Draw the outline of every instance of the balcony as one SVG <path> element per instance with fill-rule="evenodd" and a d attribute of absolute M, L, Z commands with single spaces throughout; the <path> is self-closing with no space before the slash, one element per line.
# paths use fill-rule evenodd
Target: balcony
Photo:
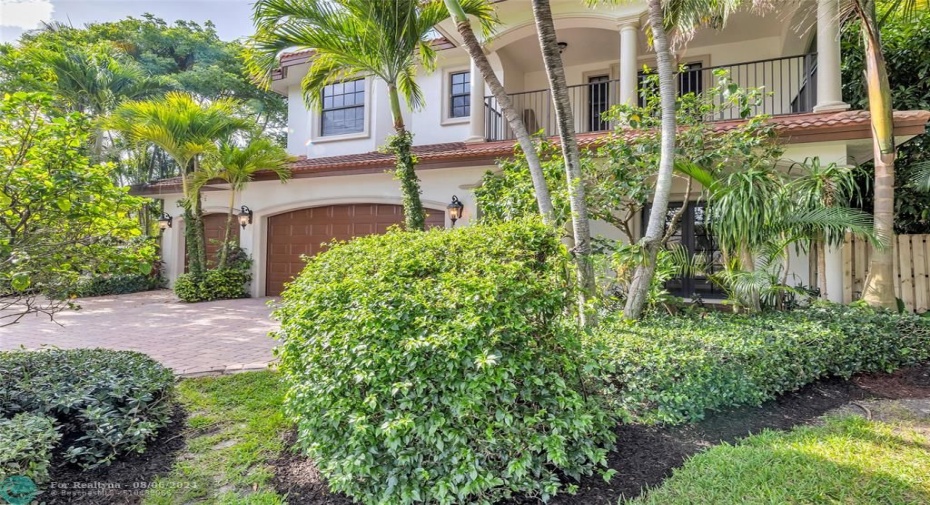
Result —
<path fill-rule="evenodd" d="M 725 70 L 731 79 L 742 87 L 763 88 L 767 96 L 752 111 L 753 115 L 765 114 L 774 116 L 812 112 L 817 100 L 816 80 L 817 66 L 817 53 L 710 67 L 693 64 L 677 74 L 679 94 L 698 93 L 711 88 L 715 82 L 715 71 Z M 610 123 L 602 118 L 603 114 L 620 101 L 620 81 L 603 78 L 591 78 L 587 84 L 569 86 L 569 96 L 573 111 L 576 132 L 583 133 L 607 131 L 611 129 Z M 521 112 L 528 131 L 552 136 L 557 134 L 556 118 L 550 91 L 545 89 L 511 94 L 514 107 Z M 489 141 L 514 140 L 514 135 L 502 114 L 499 103 L 493 96 L 485 97 L 485 139 Z M 707 120 L 725 120 L 740 119 L 738 110 L 726 110 Z M 644 80 L 640 74 L 639 83 Z"/>

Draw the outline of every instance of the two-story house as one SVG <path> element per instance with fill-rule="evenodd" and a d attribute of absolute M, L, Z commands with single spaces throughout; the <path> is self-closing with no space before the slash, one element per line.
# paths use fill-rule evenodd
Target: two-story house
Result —
<path fill-rule="evenodd" d="M 293 179 L 283 185 L 271 175 L 261 175 L 236 198 L 253 212 L 251 224 L 240 230 L 239 243 L 254 257 L 252 295 L 276 295 L 303 267 L 301 255 L 318 253 L 321 243 L 382 231 L 402 220 L 401 193 L 392 173 L 393 157 L 376 152 L 393 129 L 385 84 L 367 76 L 329 86 L 323 93 L 321 110 L 307 110 L 299 86 L 313 51 L 298 51 L 282 55 L 271 87 L 289 98 L 287 150 L 301 159 L 292 165 Z M 681 92 L 699 91 L 711 85 L 713 69 L 726 69 L 742 86 L 763 87 L 772 94 L 756 112 L 771 114 L 786 145 L 785 158 L 800 161 L 817 155 L 824 163 L 862 163 L 873 156 L 868 112 L 851 110 L 842 100 L 836 0 L 813 0 L 805 7 L 763 15 L 747 12 L 735 14 L 723 30 L 701 30 L 679 55 L 679 62 L 688 68 L 678 79 Z M 425 92 L 425 107 L 407 113 L 406 122 L 413 133 L 424 205 L 429 209 L 429 225 L 452 226 L 445 209 L 455 195 L 465 206 L 457 225 L 467 225 L 478 213 L 472 191 L 498 158 L 511 156 L 515 139 L 462 45 L 451 21 L 437 27 L 440 58 L 437 71 L 416 76 Z M 575 125 L 584 144 L 609 128 L 600 115 L 614 103 L 637 100 L 641 69 L 654 63 L 644 30 L 645 2 L 588 8 L 582 0 L 552 0 L 552 7 L 574 109 Z M 531 129 L 555 134 L 554 115 L 529 0 L 504 0 L 494 4 L 502 24 L 486 47 L 489 59 Z M 213 183 L 204 194 L 208 236 L 218 237 L 230 197 L 226 185 Z M 171 280 L 184 270 L 183 221 L 175 218 L 175 226 L 163 235 L 163 255 Z M 700 207 L 693 208 L 681 228 L 681 242 L 693 251 L 709 248 Z M 899 143 L 924 132 L 930 112 L 895 112 L 896 133 Z M 181 195 L 178 180 L 164 180 L 146 186 L 140 193 L 165 199 L 170 213 Z M 838 299 L 844 282 L 840 251 L 830 251 L 826 275 L 831 298 Z M 714 293 L 708 281 L 699 278 L 687 280 L 681 291 Z M 794 277 L 808 283 L 808 260 L 792 261 Z M 617 231 L 602 223 L 595 223 L 594 233 L 619 237 Z"/>

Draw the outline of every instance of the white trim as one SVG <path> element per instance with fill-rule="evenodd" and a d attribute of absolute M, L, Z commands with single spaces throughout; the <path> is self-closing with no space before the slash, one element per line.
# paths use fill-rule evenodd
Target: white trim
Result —
<path fill-rule="evenodd" d="M 322 106 L 314 110 L 310 111 L 310 144 L 370 138 L 371 134 L 372 108 L 372 98 L 375 91 L 373 84 L 373 77 L 347 78 L 344 82 L 359 80 L 364 80 L 365 91 L 364 110 L 363 131 L 361 132 L 338 135 L 330 135 L 324 136 L 321 134 L 322 128 Z"/>
<path fill-rule="evenodd" d="M 443 126 L 469 123 L 471 119 L 471 114 L 460 117 L 451 117 L 451 109 L 450 105 L 451 93 L 451 84 L 450 80 L 452 74 L 464 73 L 469 74 L 470 82 L 470 86 L 475 85 L 471 81 L 472 76 L 468 65 L 463 66 L 456 66 L 448 67 L 443 69 L 442 96 L 442 116 L 440 124 Z M 471 100 L 471 94 L 469 94 L 469 100 Z"/>

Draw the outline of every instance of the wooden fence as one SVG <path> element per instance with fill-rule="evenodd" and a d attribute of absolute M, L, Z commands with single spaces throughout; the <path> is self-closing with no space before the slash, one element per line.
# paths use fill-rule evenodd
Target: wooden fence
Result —
<path fill-rule="evenodd" d="M 897 235 L 894 240 L 894 267 L 895 293 L 905 304 L 908 311 L 920 313 L 930 310 L 930 235 Z M 850 237 L 843 248 L 844 288 L 843 296 L 844 302 L 848 303 L 861 297 L 868 270 L 870 247 L 866 241 Z"/>

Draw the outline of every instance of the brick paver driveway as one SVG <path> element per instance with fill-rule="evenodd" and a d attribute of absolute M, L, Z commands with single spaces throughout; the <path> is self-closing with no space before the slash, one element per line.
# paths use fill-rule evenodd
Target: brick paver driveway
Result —
<path fill-rule="evenodd" d="M 140 351 L 149 355 L 180 374 L 193 375 L 211 372 L 229 372 L 243 369 L 264 368 L 273 359 L 271 351 L 276 342 L 267 335 L 277 325 L 269 319 L 271 308 L 267 306 L 268 298 L 233 300 L 187 304 L 179 302 L 169 290 L 79 300 L 82 310 L 61 312 L 55 316 L 55 322 L 49 321 L 48 316 L 23 318 L 20 323 L 0 329 L 0 350 L 18 349 L 22 346 L 33 349 L 46 345 L 68 348 L 101 347 L 113 349 Z"/>

